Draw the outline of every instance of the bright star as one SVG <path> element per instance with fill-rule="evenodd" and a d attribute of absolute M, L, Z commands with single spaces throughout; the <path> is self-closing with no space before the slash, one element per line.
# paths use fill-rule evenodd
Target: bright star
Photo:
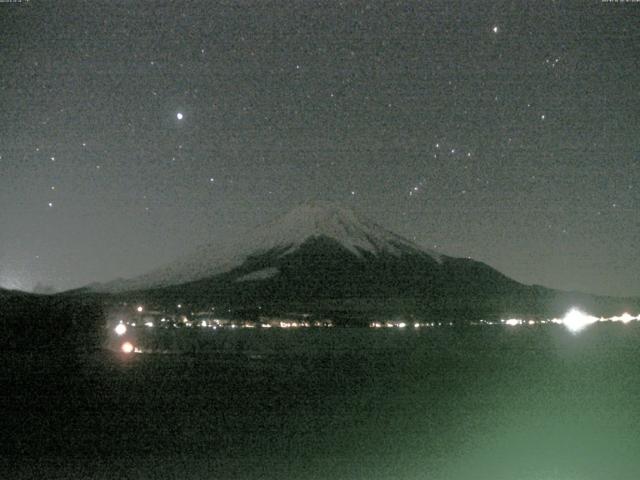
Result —
<path fill-rule="evenodd" d="M 496 25 L 497 26 L 493 26 L 492 31 L 497 34 L 499 30 L 498 26 Z"/>
<path fill-rule="evenodd" d="M 176 115 L 178 120 L 182 120 L 183 118 L 183 114 L 179 112 L 178 111 L 177 115 Z"/>

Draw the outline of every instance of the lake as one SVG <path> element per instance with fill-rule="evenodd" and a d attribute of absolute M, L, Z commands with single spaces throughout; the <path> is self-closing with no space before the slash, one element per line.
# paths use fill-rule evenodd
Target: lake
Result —
<path fill-rule="evenodd" d="M 107 352 L 52 354 L 2 354 L 2 429 L 0 478 L 147 479 L 476 479 L 567 480 L 636 479 L 640 470 L 640 324 L 596 324 L 575 335 L 558 325 L 409 329 L 361 329 L 241 330 L 198 333 L 200 346 L 186 354 L 120 354 Z"/>

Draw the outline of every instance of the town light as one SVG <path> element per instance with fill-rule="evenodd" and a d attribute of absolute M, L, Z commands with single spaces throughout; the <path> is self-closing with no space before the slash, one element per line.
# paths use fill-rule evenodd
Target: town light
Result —
<path fill-rule="evenodd" d="M 126 342 L 122 344 L 121 348 L 122 352 L 127 353 L 127 354 L 132 352 L 134 351 L 134 347 L 130 342 Z"/>
<path fill-rule="evenodd" d="M 120 336 L 124 335 L 126 333 L 127 329 L 126 325 L 123 323 L 119 323 L 115 328 L 114 330 L 117 335 Z"/>
<path fill-rule="evenodd" d="M 631 322 L 629 321 L 634 320 L 634 316 L 633 318 L 629 313 L 624 312 L 620 317 L 620 321 L 625 324 Z"/>
<path fill-rule="evenodd" d="M 599 320 L 595 317 L 593 317 L 588 315 L 575 308 L 573 308 L 568 312 L 562 320 L 562 322 L 571 332 L 576 333 L 582 330 L 589 325 Z"/>

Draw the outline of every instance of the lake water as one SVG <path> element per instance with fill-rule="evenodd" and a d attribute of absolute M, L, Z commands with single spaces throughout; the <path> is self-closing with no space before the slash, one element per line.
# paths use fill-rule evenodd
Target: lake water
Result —
<path fill-rule="evenodd" d="M 637 479 L 640 471 L 640 325 L 600 324 L 574 335 L 560 326 L 512 327 L 481 327 L 459 330 L 447 327 L 419 330 L 334 329 L 226 331 L 200 340 L 199 353 L 119 355 L 106 352 L 58 355 L 2 354 L 2 427 L 0 478 L 147 479 L 476 479 L 566 480 Z"/>

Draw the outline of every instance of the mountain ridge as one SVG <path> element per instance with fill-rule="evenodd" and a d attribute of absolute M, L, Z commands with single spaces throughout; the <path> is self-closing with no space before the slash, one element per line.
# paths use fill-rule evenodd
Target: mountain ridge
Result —
<path fill-rule="evenodd" d="M 571 307 L 580 307 L 594 315 L 620 314 L 628 308 L 640 308 L 639 299 L 624 299 L 561 291 L 539 286 L 524 285 L 484 263 L 472 259 L 448 256 L 420 246 L 350 210 L 329 202 L 301 204 L 288 213 L 259 227 L 234 245 L 223 247 L 213 244 L 206 245 L 162 268 L 133 279 L 77 290 L 76 294 L 98 295 L 111 304 L 143 304 L 174 312 L 177 305 L 189 305 L 190 310 L 217 311 L 254 318 L 264 314 L 285 315 L 289 312 L 306 312 L 319 316 L 346 318 L 346 324 L 364 324 L 364 319 L 380 316 L 389 318 L 399 314 L 417 318 L 448 318 L 456 322 L 524 316 L 551 318 L 561 316 Z"/>
<path fill-rule="evenodd" d="M 332 238 L 353 254 L 359 257 L 368 252 L 377 255 L 386 252 L 397 256 L 403 253 L 427 255 L 440 262 L 445 256 L 435 251 L 421 246 L 373 222 L 351 210 L 332 202 L 316 201 L 301 204 L 286 214 L 256 228 L 247 236 L 231 244 L 221 244 L 211 243 L 197 248 L 193 253 L 185 255 L 166 265 L 150 272 L 130 279 L 113 281 L 100 284 L 92 284 L 85 287 L 92 291 L 102 293 L 114 293 L 126 291 L 167 286 L 194 281 L 207 277 L 221 274 L 229 271 L 245 262 L 249 257 L 258 253 L 281 249 L 280 255 L 285 255 L 300 247 L 308 239 L 321 237 Z"/>

